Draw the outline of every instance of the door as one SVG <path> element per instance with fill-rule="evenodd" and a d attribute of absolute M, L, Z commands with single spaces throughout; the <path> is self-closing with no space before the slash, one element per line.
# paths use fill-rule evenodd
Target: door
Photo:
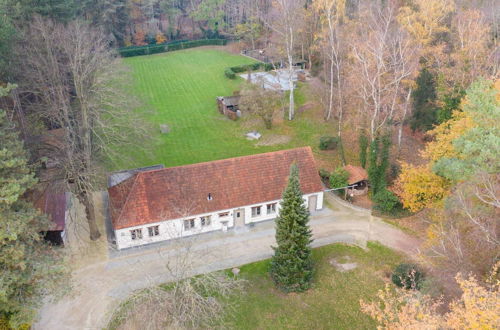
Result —
<path fill-rule="evenodd" d="M 243 209 L 237 209 L 233 211 L 234 225 L 236 227 L 244 227 L 245 225 L 244 218 L 245 220 L 245 210 Z"/>
<path fill-rule="evenodd" d="M 308 197 L 308 204 L 309 212 L 313 212 L 316 211 L 317 199 L 317 195 L 313 195 Z"/>

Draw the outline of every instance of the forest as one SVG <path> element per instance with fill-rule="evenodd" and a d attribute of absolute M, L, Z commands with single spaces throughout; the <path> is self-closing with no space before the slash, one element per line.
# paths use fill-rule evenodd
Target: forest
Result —
<path fill-rule="evenodd" d="M 171 159 L 170 166 L 313 144 L 320 163 L 320 175 L 330 188 L 345 188 L 348 184 L 344 165 L 353 164 L 366 169 L 370 184 L 368 199 L 373 213 L 422 241 L 415 263 L 432 278 L 422 290 L 384 290 L 355 304 L 383 328 L 402 328 L 410 324 L 418 328 L 498 328 L 500 288 L 498 270 L 500 263 L 500 4 L 494 0 L 0 0 L 0 269 L 0 329 L 28 328 L 37 321 L 38 310 L 50 297 L 58 299 L 72 290 L 72 265 L 64 248 L 47 242 L 44 238 L 52 223 L 36 206 L 41 197 L 71 193 L 85 214 L 76 220 L 92 243 L 106 238 L 97 220 L 98 206 L 93 193 L 106 190 L 106 176 L 118 167 L 148 166 Z M 250 145 L 245 141 L 217 144 L 221 137 L 197 127 L 196 133 L 210 138 L 192 150 L 175 150 L 158 153 L 158 146 L 164 146 L 157 135 L 158 105 L 178 106 L 179 112 L 172 121 L 185 122 L 185 111 L 193 111 L 192 130 L 200 123 L 232 139 L 247 126 L 230 126 L 198 112 L 198 104 L 186 102 L 177 86 L 193 86 L 176 68 L 184 69 L 183 54 L 189 54 L 201 62 L 203 56 L 223 64 L 208 61 L 201 73 L 206 80 L 186 100 L 216 99 L 211 93 L 241 90 L 242 108 L 263 124 L 258 129 L 291 136 L 282 146 Z M 262 68 L 288 70 L 290 92 L 278 93 L 251 86 L 235 74 L 250 74 Z M 159 60 L 162 55 L 136 56 L 136 50 L 156 46 L 169 53 L 186 41 L 204 53 L 184 53 L 171 58 L 172 68 L 163 63 L 145 64 L 147 57 Z M 291 78 L 299 62 L 312 78 L 308 86 L 294 84 Z M 168 90 L 146 91 L 147 82 L 162 83 L 168 80 Z M 156 105 L 143 96 L 166 94 Z M 196 142 L 192 132 L 185 135 L 189 146 Z M 220 78 L 220 90 L 216 85 L 207 75 Z M 138 71 L 147 69 L 151 77 L 140 77 Z M 210 53 L 215 49 L 222 49 L 229 54 Z M 254 65 L 260 55 L 266 64 Z M 306 113 L 310 104 L 317 110 Z"/>

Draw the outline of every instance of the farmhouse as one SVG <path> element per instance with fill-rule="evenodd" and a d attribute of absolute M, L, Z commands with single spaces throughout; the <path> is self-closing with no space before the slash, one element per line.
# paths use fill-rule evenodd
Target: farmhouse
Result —
<path fill-rule="evenodd" d="M 132 176 L 108 189 L 109 194 L 110 214 L 115 236 L 117 248 L 120 249 L 218 230 L 224 231 L 275 218 L 279 213 L 279 202 L 286 186 L 291 164 L 296 163 L 299 169 L 299 177 L 304 197 L 304 202 L 311 212 L 322 209 L 323 201 L 323 189 L 310 147 L 299 148 L 175 167 L 146 171 L 138 171 Z"/>

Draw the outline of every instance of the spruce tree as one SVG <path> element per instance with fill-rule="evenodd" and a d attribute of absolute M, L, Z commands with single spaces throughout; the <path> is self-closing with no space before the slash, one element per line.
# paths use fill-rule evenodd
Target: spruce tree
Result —
<path fill-rule="evenodd" d="M 58 251 L 44 242 L 41 233 L 48 228 L 49 222 L 47 218 L 34 209 L 32 205 L 22 200 L 23 194 L 34 185 L 36 181 L 27 163 L 27 156 L 25 151 L 12 122 L 8 120 L 4 111 L 0 109 L 0 270 L 0 319 L 7 319 L 11 328 L 16 328 L 22 324 L 30 324 L 36 315 L 36 308 L 41 304 L 43 297 L 47 294 L 53 293 L 52 289 L 62 285 L 61 280 L 67 279 L 65 269 L 62 265 L 62 259 Z M 5 95 L 10 87 L 6 89 L 0 87 L 0 96 Z"/>
<path fill-rule="evenodd" d="M 285 292 L 300 292 L 309 289 L 313 273 L 313 268 L 310 243 L 312 242 L 312 236 L 311 231 L 308 225 L 309 219 L 309 212 L 305 205 L 299 181 L 299 171 L 297 165 L 293 164 L 291 169 L 287 187 L 284 191 L 279 215 L 276 220 L 276 237 L 277 247 L 273 247 L 275 253 L 271 262 L 271 276 L 277 286 Z"/>

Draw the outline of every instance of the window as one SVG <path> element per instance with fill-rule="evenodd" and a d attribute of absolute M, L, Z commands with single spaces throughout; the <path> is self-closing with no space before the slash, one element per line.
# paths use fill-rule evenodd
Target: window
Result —
<path fill-rule="evenodd" d="M 159 226 L 157 225 L 158 226 L 154 226 L 148 227 L 148 233 L 150 237 L 157 236 L 159 235 Z"/>
<path fill-rule="evenodd" d="M 189 220 L 184 220 L 184 228 L 185 230 L 189 230 L 195 227 L 195 219 L 187 219 Z"/>
<path fill-rule="evenodd" d="M 209 226 L 211 223 L 211 216 L 207 216 L 203 217 L 200 217 L 201 221 L 201 225 L 204 226 Z"/>
<path fill-rule="evenodd" d="M 261 206 L 256 206 L 258 207 L 252 207 L 251 209 L 252 217 L 256 217 L 261 215 Z"/>
<path fill-rule="evenodd" d="M 131 239 L 134 240 L 138 239 L 142 239 L 142 229 L 133 229 L 135 230 L 130 230 L 131 235 Z"/>
<path fill-rule="evenodd" d="M 219 213 L 218 216 L 221 217 L 225 217 L 229 216 L 229 212 L 222 212 L 224 213 Z"/>
<path fill-rule="evenodd" d="M 276 203 L 270 203 L 272 204 L 267 204 L 266 209 L 267 207 L 267 212 L 268 216 L 270 214 L 275 214 L 276 212 Z"/>

